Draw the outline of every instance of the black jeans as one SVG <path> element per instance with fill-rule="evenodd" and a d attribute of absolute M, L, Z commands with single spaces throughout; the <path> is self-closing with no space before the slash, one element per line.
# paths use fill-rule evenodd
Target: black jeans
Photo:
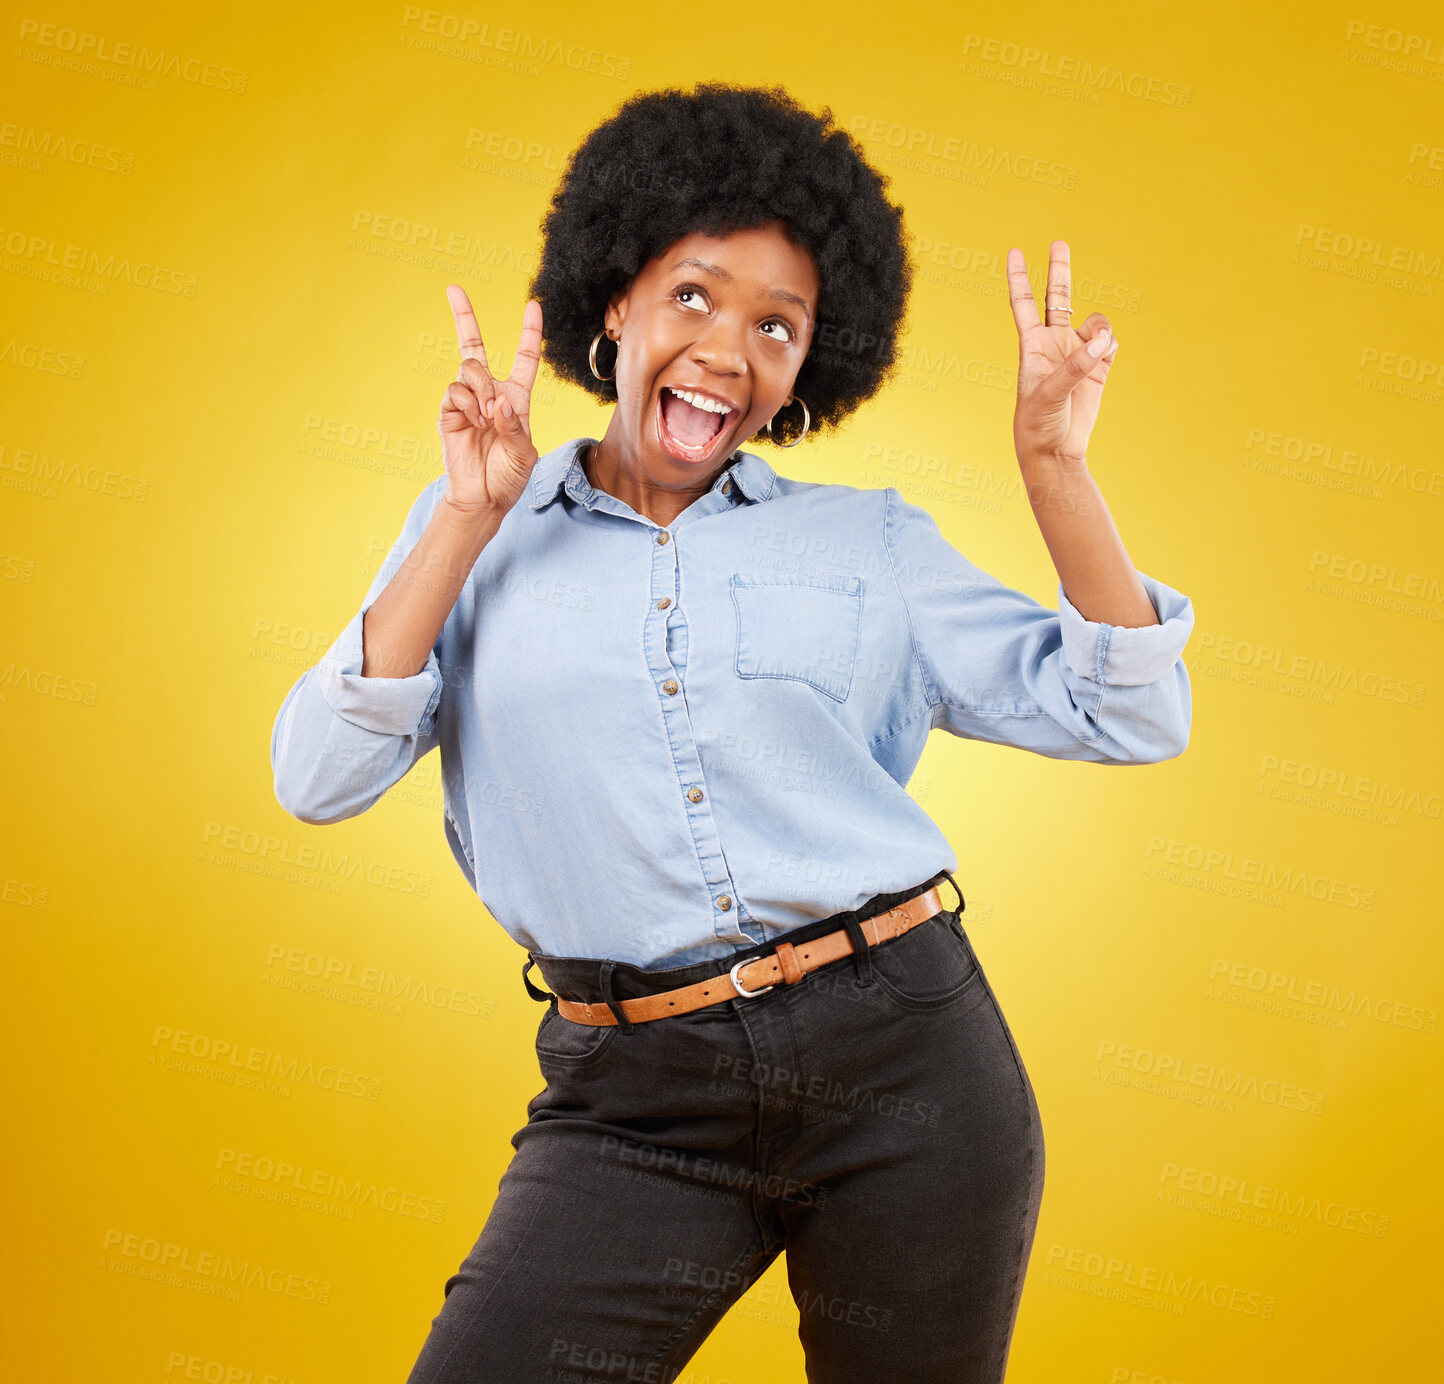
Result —
<path fill-rule="evenodd" d="M 938 914 L 901 937 L 811 972 L 795 985 L 630 1027 L 574 1024 L 549 1000 L 535 1039 L 545 1089 L 532 1100 L 481 1236 L 451 1278 L 408 1382 L 672 1384 L 721 1318 L 783 1250 L 810 1384 L 992 1384 L 1002 1380 L 1041 1201 L 1045 1149 L 1038 1109 L 1023 1061 L 959 919 L 961 909 Z M 725 975 L 734 960 L 771 951 L 773 941 L 713 962 L 652 971 L 605 959 L 534 957 L 553 993 L 589 1003 L 638 996 Z M 924 884 L 786 934 L 797 942 L 874 914 L 924 891 Z"/>

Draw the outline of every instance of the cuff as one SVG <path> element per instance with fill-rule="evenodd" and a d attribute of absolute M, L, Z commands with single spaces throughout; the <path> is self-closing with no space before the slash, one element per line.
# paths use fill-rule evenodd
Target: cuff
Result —
<path fill-rule="evenodd" d="M 1143 573 L 1139 574 L 1161 624 L 1141 627 L 1124 627 L 1086 620 L 1067 598 L 1060 580 L 1058 587 L 1058 605 L 1065 659 L 1074 672 L 1084 678 L 1110 685 L 1140 685 L 1155 682 L 1169 672 L 1180 656 L 1194 626 L 1194 611 L 1189 597 Z"/>
<path fill-rule="evenodd" d="M 391 735 L 410 735 L 429 732 L 442 691 L 441 669 L 434 650 L 429 653 L 425 667 L 415 675 L 399 678 L 362 676 L 364 607 L 356 613 L 321 660 L 318 668 L 322 696 L 338 716 L 369 731 Z"/>

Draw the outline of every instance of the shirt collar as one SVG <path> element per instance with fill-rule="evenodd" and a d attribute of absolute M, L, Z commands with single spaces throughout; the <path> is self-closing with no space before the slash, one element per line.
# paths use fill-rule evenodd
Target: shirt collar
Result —
<path fill-rule="evenodd" d="M 552 501 L 564 485 L 573 492 L 590 488 L 581 463 L 593 438 L 578 438 L 563 444 L 537 461 L 532 475 L 530 509 L 539 510 Z M 765 501 L 771 496 L 778 474 L 761 456 L 740 450 L 713 483 L 719 487 L 728 476 L 748 501 L 755 502 Z"/>

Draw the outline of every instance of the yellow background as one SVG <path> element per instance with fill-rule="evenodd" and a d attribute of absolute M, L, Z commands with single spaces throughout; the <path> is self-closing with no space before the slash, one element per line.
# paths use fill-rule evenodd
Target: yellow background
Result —
<path fill-rule="evenodd" d="M 934 735 L 911 786 L 956 847 L 968 928 L 1028 1063 L 1045 1120 L 1049 1177 L 1011 1357 L 1017 1382 L 1421 1379 L 1440 1239 L 1440 801 L 1441 229 L 1444 219 L 1444 21 L 1425 4 L 1250 6 L 1179 21 L 1154 6 L 887 6 L 739 4 L 726 7 L 274 5 L 208 14 L 191 5 L 10 7 L 0 57 L 0 608 L 5 797 L 0 925 L 6 974 L 6 1377 L 20 1379 L 402 1380 L 487 1213 L 538 1076 L 519 951 L 470 894 L 444 843 L 435 755 L 361 819 L 317 829 L 288 818 L 272 796 L 268 739 L 282 696 L 352 615 L 415 496 L 440 467 L 434 420 L 457 359 L 445 283 L 469 289 L 495 360 L 511 360 L 545 201 L 571 147 L 631 91 L 704 79 L 780 84 L 858 132 L 906 210 L 919 268 L 903 377 L 826 444 L 764 454 L 787 476 L 900 488 L 985 570 L 1053 605 L 1055 578 L 1021 487 L 1009 432 L 1017 345 L 1003 280 L 1008 247 L 1021 245 L 1039 298 L 1051 238 L 1071 244 L 1076 322 L 1102 308 L 1121 342 L 1089 457 L 1135 564 L 1194 598 L 1192 743 L 1181 759 L 1125 772 Z M 801 1380 L 795 1313 L 780 1258 L 693 1358 L 684 1381 Z M 368 1093 L 246 1087 L 228 1062 L 174 1058 L 172 1034 L 358 1073 Z M 266 1159 L 376 1187 L 393 1208 L 287 1204 L 244 1160 Z M 264 1265 L 270 1281 L 227 1299 L 203 1273 L 150 1277 L 153 1244 Z M 544 374 L 533 407 L 539 449 L 606 426 L 602 409 Z M 1228 1289 L 1209 1300 L 1109 1292 L 1150 1269 Z M 383 218 L 470 244 L 450 258 L 367 231 Z M 1229 1107 L 1189 1080 L 1156 1080 L 1161 1059 L 1243 1084 Z M 307 851 L 366 861 L 369 879 L 304 861 Z M 435 30 L 455 21 L 490 25 L 452 51 Z M 120 57 L 127 43 L 164 58 L 152 74 Z M 1319 1111 L 1292 1109 L 1276 1082 L 1309 1092 Z"/>

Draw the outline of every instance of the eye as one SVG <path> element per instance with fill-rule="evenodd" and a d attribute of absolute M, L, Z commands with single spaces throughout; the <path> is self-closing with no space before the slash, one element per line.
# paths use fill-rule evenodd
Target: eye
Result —
<path fill-rule="evenodd" d="M 708 310 L 705 292 L 700 286 L 691 283 L 678 286 L 670 295 L 673 300 L 687 307 L 694 307 L 694 303 L 685 301 L 690 298 L 698 301 L 695 310 L 704 312 Z M 777 327 L 782 329 L 783 335 L 772 339 L 787 343 L 795 340 L 796 334 L 790 323 L 781 318 L 774 318 L 763 324 L 763 329 Z"/>
<path fill-rule="evenodd" d="M 697 285 L 685 284 L 674 290 L 672 296 L 675 301 L 682 302 L 685 296 L 694 296 L 705 301 L 702 291 Z M 706 311 L 704 306 L 701 310 Z"/>

